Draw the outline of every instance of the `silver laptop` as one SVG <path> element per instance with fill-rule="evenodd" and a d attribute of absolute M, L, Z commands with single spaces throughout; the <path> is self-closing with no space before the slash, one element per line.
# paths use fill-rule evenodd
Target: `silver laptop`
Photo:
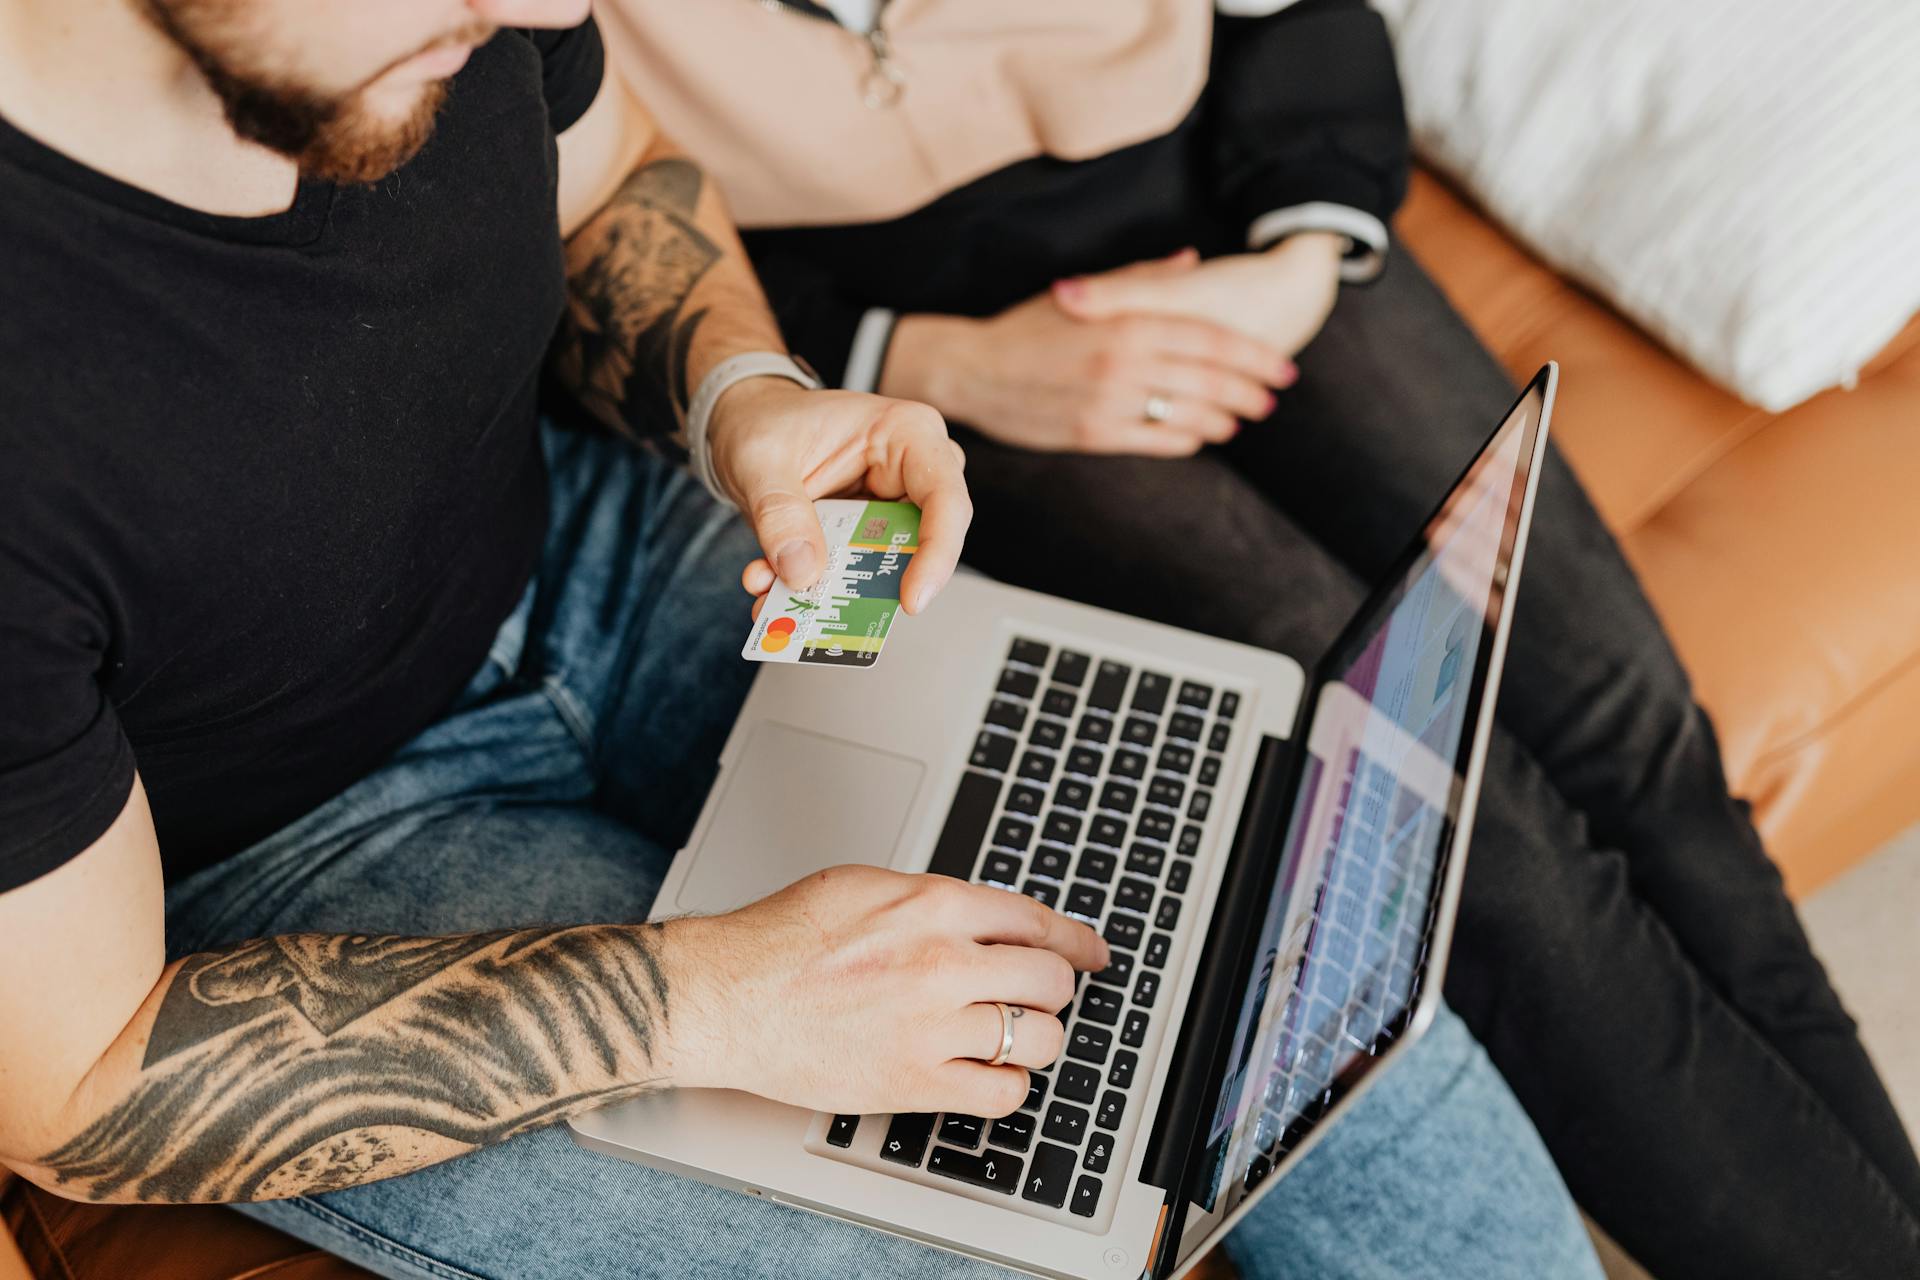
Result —
<path fill-rule="evenodd" d="M 574 1119 L 575 1138 L 593 1149 L 1043 1276 L 1112 1280 L 1183 1275 L 1305 1153 L 1434 1017 L 1557 377 L 1551 364 L 1537 375 L 1410 548 L 1315 664 L 966 576 L 956 578 L 931 612 L 894 628 L 884 660 L 869 669 L 763 667 L 723 752 L 718 780 L 658 896 L 655 917 L 735 909 L 826 865 L 856 862 L 950 875 L 1028 894 L 1095 925 L 1113 945 L 1113 967 L 1083 979 L 1066 1019 L 1067 1048 L 1012 1115 L 821 1115 L 729 1090 L 668 1090 Z"/>

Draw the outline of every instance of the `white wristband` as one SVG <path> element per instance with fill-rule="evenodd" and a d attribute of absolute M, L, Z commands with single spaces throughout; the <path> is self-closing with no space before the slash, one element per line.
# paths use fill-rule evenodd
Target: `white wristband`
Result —
<path fill-rule="evenodd" d="M 723 360 L 705 375 L 690 401 L 687 418 L 687 434 L 690 466 L 694 474 L 717 500 L 729 506 L 736 505 L 722 487 L 713 464 L 707 436 L 710 416 L 721 395 L 738 382 L 758 376 L 776 376 L 786 378 L 809 390 L 819 389 L 823 383 L 802 362 L 788 355 L 769 351 L 743 353 Z"/>

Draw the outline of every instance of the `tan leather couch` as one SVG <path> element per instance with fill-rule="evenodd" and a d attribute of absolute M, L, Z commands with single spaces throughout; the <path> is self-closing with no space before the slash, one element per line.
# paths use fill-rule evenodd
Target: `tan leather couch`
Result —
<path fill-rule="evenodd" d="M 1517 379 L 1552 357 L 1564 367 L 1555 431 L 1645 582 L 1720 729 L 1734 786 L 1748 798 L 1793 891 L 1806 893 L 1920 818 L 1920 322 L 1906 329 L 1849 392 L 1830 392 L 1783 416 L 1756 411 L 1704 382 L 1595 300 L 1568 285 L 1424 174 L 1399 220 L 1399 231 Z M 366 1274 L 219 1208 L 97 1208 L 74 1205 L 17 1184 L 0 1195 L 0 1207 L 26 1258 L 9 1260 L 0 1237 L 0 1280 L 21 1280 L 7 1268 L 44 1280 L 344 1280 Z M 1228 1274 L 1217 1257 L 1208 1272 Z"/>

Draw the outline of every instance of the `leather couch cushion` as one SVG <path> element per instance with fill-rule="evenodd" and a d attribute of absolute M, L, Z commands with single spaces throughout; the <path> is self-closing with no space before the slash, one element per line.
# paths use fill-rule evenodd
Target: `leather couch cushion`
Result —
<path fill-rule="evenodd" d="M 1920 502 L 1920 322 L 1910 325 L 1866 370 L 1857 389 L 1827 392 L 1779 416 L 1756 409 L 1713 387 L 1597 300 L 1564 282 L 1424 172 L 1399 220 L 1399 233 L 1506 367 L 1523 378 L 1549 358 L 1562 362 L 1563 378 L 1554 432 L 1637 569 L 1721 735 L 1733 788 L 1755 804 L 1757 820 L 1794 893 L 1806 893 L 1920 818 Z"/>

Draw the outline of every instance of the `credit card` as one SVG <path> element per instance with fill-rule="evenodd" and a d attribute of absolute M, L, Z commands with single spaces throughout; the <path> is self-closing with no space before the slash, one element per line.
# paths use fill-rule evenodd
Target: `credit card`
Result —
<path fill-rule="evenodd" d="M 814 504 L 827 540 L 827 565 L 816 584 L 803 593 L 776 579 L 743 650 L 743 658 L 754 661 L 815 664 L 861 668 L 874 666 L 900 608 L 900 582 L 917 549 L 920 509 L 913 503 L 824 498 Z"/>

